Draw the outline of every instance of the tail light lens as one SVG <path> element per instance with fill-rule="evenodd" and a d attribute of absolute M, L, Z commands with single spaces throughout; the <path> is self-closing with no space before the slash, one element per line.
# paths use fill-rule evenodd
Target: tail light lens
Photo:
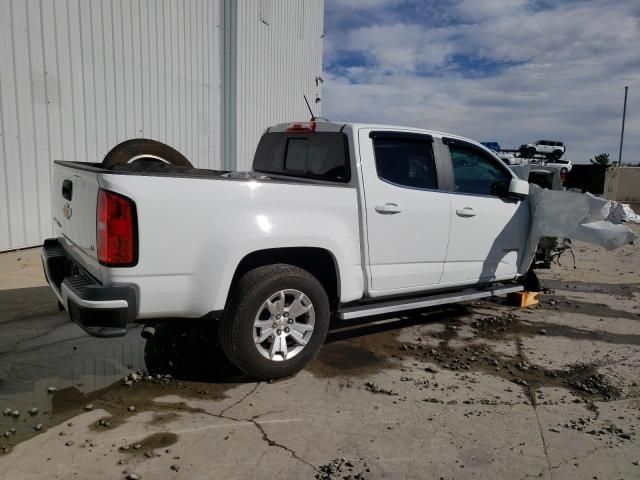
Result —
<path fill-rule="evenodd" d="M 113 267 L 121 267 L 132 266 L 137 263 L 137 238 L 136 225 L 137 221 L 135 203 L 131 200 L 121 195 L 101 189 L 98 194 L 97 211 L 97 242 L 98 260 L 103 265 Z"/>
<path fill-rule="evenodd" d="M 305 122 L 289 123 L 286 132 L 315 132 L 316 126 L 316 122 Z"/>

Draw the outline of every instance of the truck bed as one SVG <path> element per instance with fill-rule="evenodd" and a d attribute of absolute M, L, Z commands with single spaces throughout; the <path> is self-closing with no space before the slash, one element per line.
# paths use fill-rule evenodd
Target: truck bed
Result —
<path fill-rule="evenodd" d="M 344 299 L 353 300 L 361 297 L 363 288 L 358 213 L 357 190 L 349 184 L 247 172 L 234 172 L 173 166 L 145 168 L 135 164 L 106 168 L 101 163 L 57 161 L 54 167 L 54 187 L 53 210 L 55 234 L 60 246 L 77 265 L 102 286 L 129 285 L 138 292 L 136 300 L 136 319 L 167 317 L 195 318 L 223 309 L 235 270 L 244 258 L 253 252 L 295 247 L 321 248 L 332 253 L 337 263 L 344 265 L 345 279 L 340 282 Z M 106 191 L 129 199 L 135 207 L 135 262 L 125 267 L 104 265 L 98 260 L 97 215 L 97 196 Z"/>
<path fill-rule="evenodd" d="M 253 181 L 281 183 L 312 184 L 323 185 L 329 182 L 307 178 L 300 178 L 271 175 L 253 172 L 245 172 L 225 170 L 218 170 L 190 167 L 185 167 L 168 164 L 148 163 L 139 161 L 131 164 L 121 164 L 110 167 L 106 167 L 96 162 L 74 162 L 58 160 L 54 163 L 67 167 L 100 174 L 108 174 L 181 178 L 203 178 L 207 179 Z M 334 182 L 330 186 L 337 186 Z"/>

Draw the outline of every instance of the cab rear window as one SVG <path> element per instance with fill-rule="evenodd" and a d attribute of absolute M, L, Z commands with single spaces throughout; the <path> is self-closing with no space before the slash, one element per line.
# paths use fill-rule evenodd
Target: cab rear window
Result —
<path fill-rule="evenodd" d="M 253 169 L 257 172 L 309 178 L 339 182 L 349 182 L 350 174 L 347 138 L 345 134 L 340 132 L 267 132 L 261 139 L 258 145 L 254 159 Z"/>

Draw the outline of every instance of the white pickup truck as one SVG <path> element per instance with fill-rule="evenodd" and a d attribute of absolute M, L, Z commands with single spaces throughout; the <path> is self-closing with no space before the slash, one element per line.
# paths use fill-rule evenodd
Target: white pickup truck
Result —
<path fill-rule="evenodd" d="M 530 269 L 531 257 L 524 254 L 530 227 L 528 201 L 529 183 L 516 177 L 497 157 L 479 143 L 453 135 L 411 128 L 318 121 L 276 125 L 266 130 L 256 150 L 252 173 L 226 172 L 170 165 L 147 169 L 143 155 L 108 168 L 102 163 L 56 162 L 54 168 L 53 209 L 56 237 L 44 242 L 43 259 L 46 276 L 60 302 L 73 320 L 94 336 L 123 336 L 131 322 L 147 322 L 150 332 L 157 318 L 211 318 L 219 322 L 220 341 L 228 358 L 248 375 L 258 378 L 278 378 L 298 372 L 322 348 L 331 318 L 345 320 L 473 299 L 522 290 L 522 276 Z"/>

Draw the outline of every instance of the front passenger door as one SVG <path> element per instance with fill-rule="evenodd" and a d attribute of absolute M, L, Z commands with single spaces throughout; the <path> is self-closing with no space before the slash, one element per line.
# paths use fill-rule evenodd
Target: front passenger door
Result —
<path fill-rule="evenodd" d="M 529 228 L 529 214 L 527 201 L 505 198 L 513 175 L 509 170 L 490 154 L 474 144 L 446 138 L 442 141 L 448 146 L 453 172 L 454 190 L 451 195 L 451 233 L 443 277 L 441 283 L 458 284 L 471 284 L 485 281 L 510 279 L 516 276 L 519 263 L 524 249 Z"/>

